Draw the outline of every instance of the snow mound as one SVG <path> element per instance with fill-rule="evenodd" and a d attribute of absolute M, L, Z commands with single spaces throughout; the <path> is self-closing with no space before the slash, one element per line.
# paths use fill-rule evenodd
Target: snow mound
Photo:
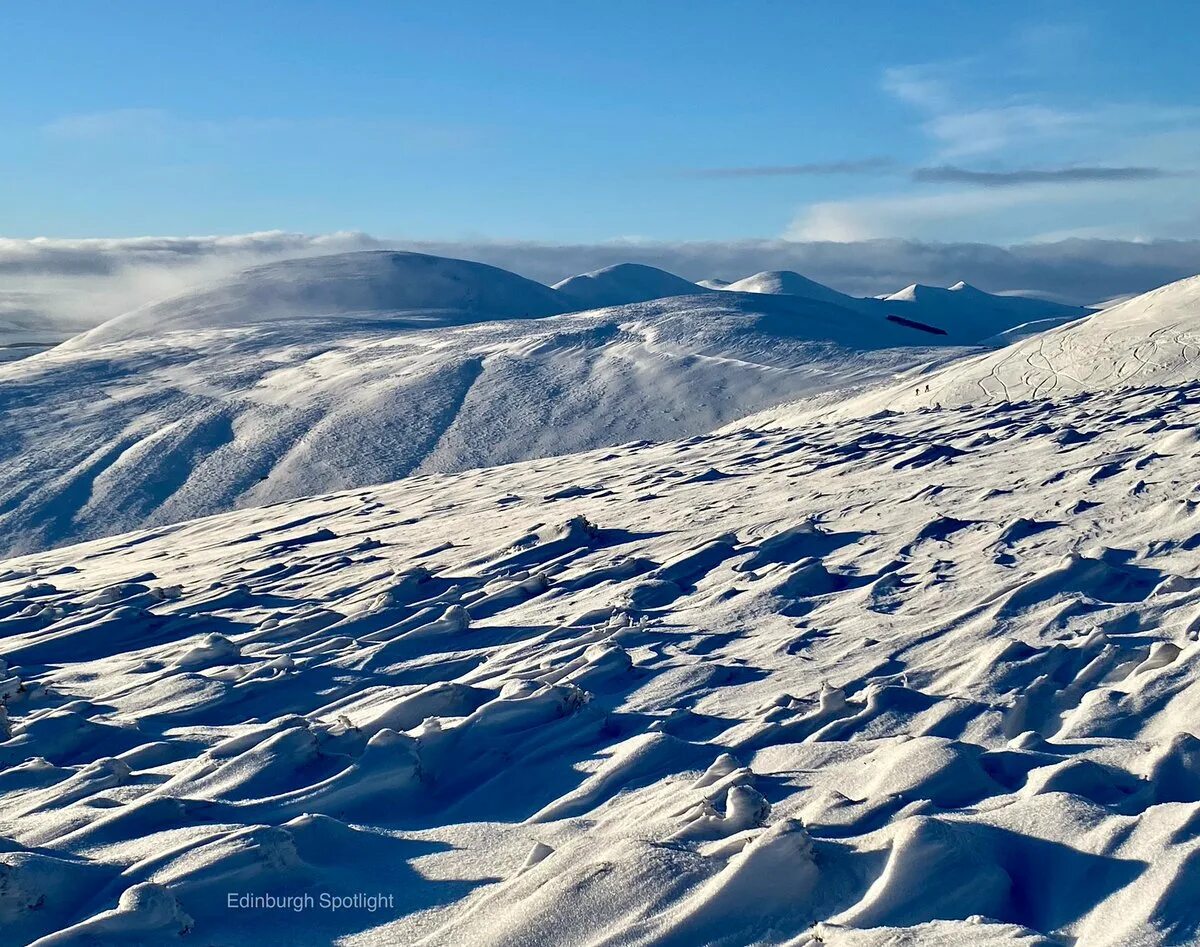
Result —
<path fill-rule="evenodd" d="M 771 294 L 794 295 L 856 308 L 860 301 L 792 271 L 764 271 L 728 284 L 723 288 L 729 291 Z"/>
<path fill-rule="evenodd" d="M 182 330 L 240 327 L 269 321 L 337 317 L 368 316 L 400 312 L 445 312 L 480 318 L 512 318 L 548 316 L 574 308 L 545 286 L 499 268 L 480 263 L 401 251 L 363 251 L 277 262 L 253 268 L 211 287 L 196 290 L 126 313 L 87 332 L 68 343 L 68 348 L 83 348 L 126 339 Z"/>
<path fill-rule="evenodd" d="M 718 278 L 712 278 L 697 281 L 696 285 L 700 286 L 707 289 L 716 290 L 721 290 L 726 288 L 730 285 L 730 281 Z"/>
<path fill-rule="evenodd" d="M 572 308 L 589 309 L 623 305 L 663 298 L 690 295 L 706 292 L 705 288 L 663 270 L 642 264 L 623 263 L 567 278 L 555 284 L 553 288 L 573 303 Z"/>

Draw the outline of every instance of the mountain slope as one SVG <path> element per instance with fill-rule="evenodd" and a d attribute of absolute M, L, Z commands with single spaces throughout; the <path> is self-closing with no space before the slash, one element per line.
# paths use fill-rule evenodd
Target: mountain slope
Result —
<path fill-rule="evenodd" d="M 436 331 L 409 313 L 291 319 L 130 338 L 102 345 L 98 338 L 0 368 L 0 549 L 22 551 L 319 492 L 381 482 L 416 473 L 453 471 L 643 439 L 665 439 L 703 432 L 771 405 L 848 385 L 861 385 L 955 350 L 927 350 L 927 335 L 806 300 L 713 293 L 540 319 L 462 323 L 442 312 Z"/>
<path fill-rule="evenodd" d="M 553 288 L 573 303 L 572 308 L 590 309 L 614 306 L 676 296 L 685 296 L 705 292 L 705 288 L 657 268 L 639 264 L 623 263 L 567 278 L 555 284 Z"/>
<path fill-rule="evenodd" d="M 1 563 L 0 823 L 4 937 L 18 944 L 61 930 L 54 943 L 170 942 L 187 928 L 196 943 L 393 944 L 923 944 L 1118 947 L 1191 941 L 1200 787 L 1200 744 L 1194 732 L 1200 668 L 1200 510 L 1185 490 L 1200 480 L 1200 383 L 1085 391 L 1071 398 L 786 423 L 401 483 L 244 511 Z M 229 897 L 313 898 L 313 906 L 230 909 Z M 321 894 L 340 898 L 337 912 L 316 907 Z"/>
<path fill-rule="evenodd" d="M 493 318 L 542 317 L 578 308 L 543 285 L 498 268 L 479 263 L 400 251 L 360 251 L 312 258 L 288 260 L 255 267 L 211 287 L 193 291 L 136 310 L 105 323 L 69 342 L 68 348 L 80 348 L 178 330 L 231 328 L 278 320 L 294 320 L 333 316 L 365 318 L 373 313 L 420 312 L 445 314 L 444 319 L 426 315 L 426 324 Z"/>
<path fill-rule="evenodd" d="M 929 404 L 958 405 L 983 401 L 1018 400 L 1049 395 L 1064 396 L 1126 386 L 1169 386 L 1193 380 L 1200 351 L 1200 277 L 1192 277 L 1160 288 L 1092 315 L 1026 338 L 1010 346 L 925 378 L 878 397 L 872 403 L 886 401 L 898 407 Z"/>

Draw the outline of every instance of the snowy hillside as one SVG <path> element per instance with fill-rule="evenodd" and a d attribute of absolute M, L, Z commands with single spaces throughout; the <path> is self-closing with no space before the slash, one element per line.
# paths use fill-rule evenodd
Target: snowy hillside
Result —
<path fill-rule="evenodd" d="M 958 405 L 982 401 L 1019 400 L 1049 395 L 1066 396 L 1105 389 L 1149 385 L 1169 386 L 1194 380 L 1200 351 L 1200 277 L 1191 277 L 1131 299 L 1087 318 L 1029 337 L 1013 345 L 914 382 L 913 388 L 904 385 L 888 403 L 903 407 L 932 404 Z"/>
<path fill-rule="evenodd" d="M 1146 373 L 1068 397 L 823 420 L 780 412 L 776 424 L 395 484 L 235 513 L 0 563 L 0 619 L 6 711 L 0 753 L 0 918 L 7 942 L 41 944 L 180 943 L 512 945 L 643 944 L 1155 946 L 1194 941 L 1200 742 L 1195 735 L 1200 663 L 1200 383 L 1180 370 L 1169 388 Z M 1197 311 L 1176 286 L 1177 312 L 1136 326 L 1132 309 L 1095 335 L 1124 330 L 1145 359 Z M 246 374 L 246 395 L 278 403 L 319 389 L 322 360 L 313 355 L 274 380 Z M 311 909 L 231 910 L 228 896 L 314 898 Z M 212 374 L 182 362 L 158 375 L 186 381 L 201 406 Z M 99 356 L 76 369 L 111 386 L 113 365 Z M 155 385 L 135 374 L 123 398 L 151 398 Z M 346 899 L 343 910 L 322 909 L 319 896 Z M 69 495 L 89 496 L 99 473 Z"/>
<path fill-rule="evenodd" d="M 145 337 L 170 331 L 242 327 L 264 322 L 334 316 L 365 318 L 375 313 L 422 312 L 424 324 L 493 318 L 541 317 L 578 308 L 549 288 L 505 270 L 475 262 L 397 251 L 362 251 L 266 264 L 212 286 L 141 308 L 109 321 L 71 341 L 67 348 L 80 349 L 125 339 Z"/>
<path fill-rule="evenodd" d="M 104 326 L 73 344 L 0 369 L 0 552 L 24 551 L 315 493 L 388 481 L 414 473 L 452 471 L 645 439 L 668 439 L 704 432 L 761 409 L 813 393 L 875 381 L 928 359 L 951 357 L 956 350 L 930 350 L 927 334 L 805 300 L 714 292 L 550 318 L 483 322 L 448 312 L 340 314 L 146 335 L 103 344 L 101 339 L 129 326 Z M 220 324 L 236 310 L 224 287 L 217 297 Z M 158 325 L 184 319 L 164 303 Z M 195 311 L 194 297 L 185 297 L 184 313 Z M 422 328 L 428 315 L 440 328 Z"/>
<path fill-rule="evenodd" d="M 554 289 L 573 302 L 572 308 L 589 309 L 621 305 L 669 297 L 693 295 L 706 291 L 700 284 L 690 282 L 660 269 L 640 264 L 623 263 L 568 278 L 554 284 Z"/>

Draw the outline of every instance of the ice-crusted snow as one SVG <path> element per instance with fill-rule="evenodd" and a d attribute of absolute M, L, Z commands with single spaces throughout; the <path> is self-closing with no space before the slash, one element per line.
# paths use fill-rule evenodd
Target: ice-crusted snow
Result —
<path fill-rule="evenodd" d="M 0 758 L 0 919 L 6 939 L 54 944 L 155 942 L 328 944 L 565 945 L 1159 945 L 1197 939 L 1196 866 L 1200 851 L 1200 382 L 1183 361 L 1104 383 L 900 411 L 865 404 L 839 415 L 799 406 L 669 444 L 642 443 L 305 499 L 109 538 L 0 563 L 0 686 L 5 706 Z M 1187 282 L 1049 338 L 1087 330 L 1115 352 L 1192 331 L 1200 310 Z M 377 909 L 233 910 L 227 895 L 392 895 Z M 875 395 L 900 404 L 909 379 Z"/>

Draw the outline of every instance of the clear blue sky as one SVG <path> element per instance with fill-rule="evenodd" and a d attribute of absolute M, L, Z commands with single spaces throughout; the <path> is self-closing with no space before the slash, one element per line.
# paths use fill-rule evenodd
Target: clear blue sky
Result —
<path fill-rule="evenodd" d="M 112 2 L 48 0 L 3 6 L 0 49 L 7 77 L 0 101 L 0 202 L 5 237 L 361 230 L 383 235 L 437 238 L 494 237 L 583 242 L 631 236 L 660 240 L 716 240 L 768 236 L 845 240 L 881 236 L 1001 242 L 1071 235 L 1200 237 L 1195 169 L 1200 167 L 1200 86 L 1195 69 L 1200 6 L 1190 2 L 753 2 L 310 2 Z"/>

